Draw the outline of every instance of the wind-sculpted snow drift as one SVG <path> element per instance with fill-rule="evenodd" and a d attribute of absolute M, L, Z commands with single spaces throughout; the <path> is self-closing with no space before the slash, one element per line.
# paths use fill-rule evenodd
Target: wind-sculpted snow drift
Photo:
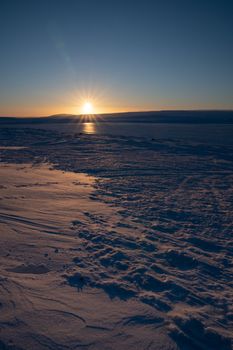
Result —
<path fill-rule="evenodd" d="M 232 290 L 233 254 L 232 236 L 233 150 L 232 146 L 206 145 L 170 140 L 157 140 L 142 138 L 66 134 L 36 129 L 27 129 L 25 125 L 18 129 L 4 128 L 0 130 L 1 185 L 0 218 L 1 232 L 0 327 L 0 349 L 137 349 L 228 350 L 232 348 L 233 297 Z"/>

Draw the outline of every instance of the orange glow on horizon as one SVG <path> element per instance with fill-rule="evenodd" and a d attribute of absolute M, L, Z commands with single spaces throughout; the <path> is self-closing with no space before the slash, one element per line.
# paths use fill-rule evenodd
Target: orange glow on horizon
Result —
<path fill-rule="evenodd" d="M 112 88 L 107 89 L 100 86 L 94 86 L 84 89 L 72 89 L 63 95 L 58 90 L 57 94 L 53 91 L 50 96 L 46 96 L 46 101 L 40 96 L 36 96 L 32 99 L 26 101 L 21 98 L 16 96 L 10 100 L 6 100 L 1 106 L 0 111 L 0 116 L 19 117 L 43 117 L 59 114 L 82 115 L 96 115 L 98 120 L 100 114 L 108 114 L 130 112 L 169 110 L 222 109 L 227 109 L 227 106 L 216 105 L 207 103 L 200 105 L 191 104 L 182 100 L 172 99 L 161 99 L 158 102 L 155 95 L 153 103 L 143 100 L 127 101 L 124 96 L 113 96 Z M 230 105 L 228 109 L 233 109 Z"/>
<path fill-rule="evenodd" d="M 66 103 L 49 105 L 35 102 L 30 104 L 16 103 L 8 105 L 2 105 L 0 111 L 0 116 L 11 117 L 46 117 L 51 115 L 62 114 L 80 115 L 91 114 L 99 115 L 104 114 L 144 111 L 175 110 L 196 110 L 204 109 L 202 110 L 215 109 L 227 109 L 226 106 L 212 105 L 208 105 L 192 106 L 184 104 L 173 103 L 161 105 L 146 105 L 140 104 L 136 105 L 127 105 L 124 103 L 110 99 L 107 102 L 103 100 L 93 97 L 92 95 L 82 98 L 66 98 Z M 83 109 L 86 100 L 92 105 L 86 105 L 86 113 Z M 228 110 L 232 110 L 232 106 L 229 106 Z"/>

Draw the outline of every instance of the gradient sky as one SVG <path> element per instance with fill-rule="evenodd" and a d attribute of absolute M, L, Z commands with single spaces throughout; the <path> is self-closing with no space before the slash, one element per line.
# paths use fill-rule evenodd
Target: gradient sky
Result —
<path fill-rule="evenodd" d="M 233 109 L 233 0 L 228 0 L 62 0 L 0 0 L 0 115 L 35 116 L 59 113 L 80 113 L 80 105 L 88 98 L 94 103 L 96 113 L 137 110 L 177 109 Z"/>

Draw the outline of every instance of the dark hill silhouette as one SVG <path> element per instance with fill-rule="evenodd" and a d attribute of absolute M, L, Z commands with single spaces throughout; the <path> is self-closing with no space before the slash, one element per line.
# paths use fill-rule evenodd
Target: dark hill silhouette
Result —
<path fill-rule="evenodd" d="M 144 112 L 146 111 L 138 112 L 127 112 L 107 114 L 98 114 L 99 122 L 124 122 L 131 123 L 129 122 L 146 123 L 171 123 L 210 124 L 233 124 L 233 110 L 194 110 L 185 110 L 177 111 L 172 110 L 170 111 L 154 111 Z M 0 117 L 0 124 L 17 123 L 63 123 L 75 121 L 79 120 L 80 122 L 84 122 L 88 121 L 88 115 L 86 119 L 84 115 L 61 114 L 57 114 L 46 117 Z"/>

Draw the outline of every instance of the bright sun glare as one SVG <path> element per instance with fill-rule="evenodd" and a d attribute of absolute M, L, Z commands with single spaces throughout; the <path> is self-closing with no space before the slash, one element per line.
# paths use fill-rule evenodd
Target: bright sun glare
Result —
<path fill-rule="evenodd" d="M 89 101 L 87 101 L 83 104 L 82 109 L 83 114 L 93 114 L 93 106 L 91 102 Z"/>

